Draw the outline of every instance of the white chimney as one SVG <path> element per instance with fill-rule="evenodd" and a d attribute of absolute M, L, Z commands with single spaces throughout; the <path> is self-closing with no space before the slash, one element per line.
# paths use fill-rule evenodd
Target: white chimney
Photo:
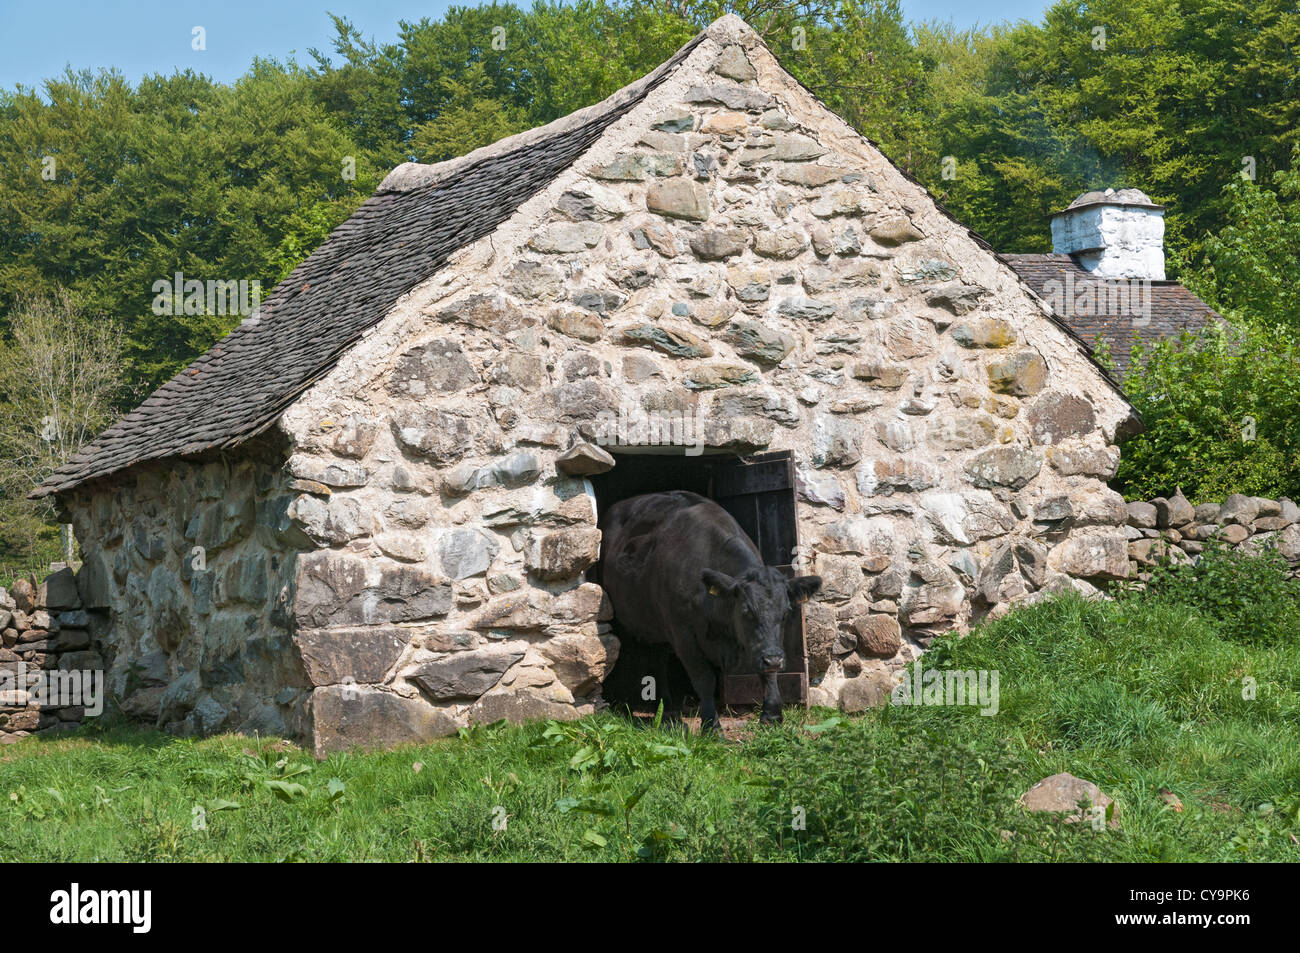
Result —
<path fill-rule="evenodd" d="M 1083 193 L 1064 210 L 1054 214 L 1050 220 L 1054 253 L 1072 255 L 1082 268 L 1101 278 L 1119 278 L 1165 280 L 1163 206 L 1152 203 L 1148 196 L 1136 189 L 1107 190 Z"/>

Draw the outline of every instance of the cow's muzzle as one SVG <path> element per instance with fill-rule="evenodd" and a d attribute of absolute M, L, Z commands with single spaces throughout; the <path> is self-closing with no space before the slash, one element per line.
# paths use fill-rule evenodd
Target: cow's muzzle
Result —
<path fill-rule="evenodd" d="M 770 655 L 762 657 L 762 671 L 765 673 L 778 673 L 784 668 L 785 660 L 783 655 Z"/>

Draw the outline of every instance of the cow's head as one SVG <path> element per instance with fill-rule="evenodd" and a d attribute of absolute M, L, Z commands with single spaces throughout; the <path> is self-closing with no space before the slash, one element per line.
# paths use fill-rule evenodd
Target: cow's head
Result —
<path fill-rule="evenodd" d="M 709 569 L 703 570 L 703 581 L 710 595 L 721 600 L 731 624 L 731 632 L 742 652 L 757 663 L 761 673 L 774 674 L 784 668 L 784 629 L 786 620 L 797 605 L 816 593 L 821 588 L 821 577 L 807 576 L 790 579 L 776 568 L 759 566 L 735 577 Z"/>

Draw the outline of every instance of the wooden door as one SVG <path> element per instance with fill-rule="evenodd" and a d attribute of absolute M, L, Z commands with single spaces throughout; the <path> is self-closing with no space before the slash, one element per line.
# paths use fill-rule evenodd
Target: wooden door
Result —
<path fill-rule="evenodd" d="M 798 545 L 793 455 L 787 450 L 748 457 L 719 460 L 711 464 L 709 496 L 730 513 L 755 542 L 765 564 L 776 567 L 791 577 L 796 575 L 792 564 Z M 777 678 L 784 704 L 807 704 L 808 680 L 802 606 L 796 606 L 787 623 L 785 634 L 785 667 Z M 722 700 L 724 704 L 741 705 L 759 704 L 763 700 L 759 674 L 723 673 Z"/>

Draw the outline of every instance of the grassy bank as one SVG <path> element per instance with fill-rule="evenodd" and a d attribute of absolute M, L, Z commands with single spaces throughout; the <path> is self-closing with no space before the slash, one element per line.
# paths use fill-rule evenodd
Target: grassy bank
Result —
<path fill-rule="evenodd" d="M 1267 644 L 1230 640 L 1217 620 L 1185 606 L 1130 600 L 1099 605 L 1070 598 L 1017 611 L 961 639 L 942 640 L 926 659 L 926 666 L 999 671 L 1000 711 L 986 718 L 972 708 L 892 707 L 851 718 L 816 711 L 738 743 L 687 735 L 677 728 L 637 728 L 610 714 L 569 725 L 491 726 L 428 745 L 381 753 L 338 755 L 320 763 L 285 742 L 230 736 L 194 741 L 118 726 L 95 726 L 59 740 L 27 740 L 0 753 L 0 860 L 687 860 L 1299 860 L 1300 851 L 1300 652 L 1295 638 Z M 1094 781 L 1118 802 L 1122 829 L 1098 831 L 1020 810 L 1015 799 L 1034 782 L 1060 770 Z M 1162 789 L 1181 799 L 1181 812 L 1167 804 Z"/>

